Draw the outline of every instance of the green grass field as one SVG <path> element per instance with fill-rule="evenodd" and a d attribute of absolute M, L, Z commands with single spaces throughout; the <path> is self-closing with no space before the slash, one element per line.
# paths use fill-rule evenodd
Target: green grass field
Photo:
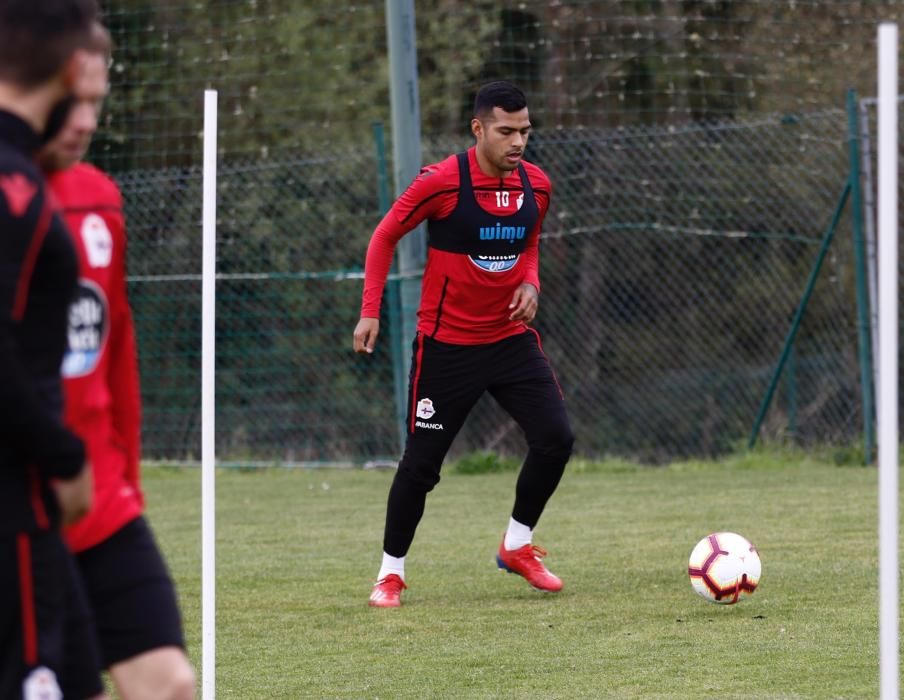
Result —
<path fill-rule="evenodd" d="M 522 579 L 497 571 L 493 557 L 510 512 L 515 473 L 447 474 L 429 498 L 425 516 L 407 561 L 408 585 L 401 610 L 372 610 L 365 604 L 379 564 L 385 501 L 392 472 L 337 470 L 220 471 L 217 477 L 217 693 L 226 698 L 875 698 L 878 694 L 877 541 L 877 475 L 875 469 L 833 463 L 799 455 L 757 453 L 714 463 L 686 463 L 653 468 L 620 463 L 572 463 L 536 532 L 535 542 L 550 549 L 546 564 L 566 582 L 560 595 L 535 593 Z M 150 518 L 179 585 L 191 658 L 200 665 L 200 471 L 151 467 L 144 472 Z M 750 599 L 725 607 L 708 603 L 693 592 L 686 576 L 687 556 L 699 538 L 716 529 L 738 531 L 758 545 L 764 566 L 760 588 Z"/>

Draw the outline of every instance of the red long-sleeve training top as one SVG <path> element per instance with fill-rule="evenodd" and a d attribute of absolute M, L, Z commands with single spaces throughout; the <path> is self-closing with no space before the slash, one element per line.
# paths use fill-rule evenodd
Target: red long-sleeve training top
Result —
<path fill-rule="evenodd" d="M 539 289 L 538 258 L 539 233 L 550 202 L 551 184 L 544 172 L 534 164 L 522 161 L 536 205 L 536 223 L 526 235 L 521 231 L 517 237 L 524 239 L 521 253 L 506 255 L 482 255 L 490 245 L 498 252 L 500 238 L 515 242 L 515 228 L 497 225 L 494 235 L 492 217 L 514 218 L 524 205 L 525 190 L 520 171 L 515 170 L 504 178 L 492 177 L 480 171 L 474 148 L 466 151 L 471 191 L 480 210 L 490 217 L 489 226 L 481 227 L 481 232 L 461 230 L 461 244 L 455 242 L 456 232 L 443 231 L 443 244 L 439 247 L 429 242 L 418 313 L 418 330 L 439 341 L 456 344 L 480 344 L 494 342 L 527 330 L 524 321 L 509 321 L 509 305 L 515 290 L 524 282 Z M 378 319 L 382 296 L 396 244 L 407 233 L 424 221 L 440 223 L 455 212 L 463 191 L 457 155 L 453 155 L 438 163 L 426 166 L 394 204 L 375 230 L 367 250 L 361 316 Z"/>
<path fill-rule="evenodd" d="M 60 207 L 78 253 L 79 277 L 77 296 L 69 311 L 68 348 L 63 362 L 64 422 L 84 440 L 94 479 L 94 497 L 90 514 L 63 532 L 73 551 L 81 551 L 106 539 L 142 512 L 143 504 L 139 474 L 141 405 L 134 327 L 126 289 L 126 238 L 121 195 L 117 186 L 107 175 L 89 164 L 80 163 L 49 177 L 50 189 Z"/>

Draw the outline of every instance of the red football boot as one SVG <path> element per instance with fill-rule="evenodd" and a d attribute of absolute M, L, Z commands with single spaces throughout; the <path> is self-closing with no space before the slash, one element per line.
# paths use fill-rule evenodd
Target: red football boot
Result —
<path fill-rule="evenodd" d="M 556 592 L 561 590 L 563 586 L 562 581 L 545 567 L 540 560 L 548 553 L 543 549 L 533 544 L 527 544 L 516 550 L 509 550 L 505 549 L 503 540 L 496 557 L 499 568 L 524 577 L 535 589 L 550 592 Z"/>
<path fill-rule="evenodd" d="M 369 599 L 369 605 L 372 607 L 379 607 L 383 608 L 394 607 L 400 607 L 400 593 L 407 587 L 403 580 L 396 574 L 390 574 L 375 583 Z"/>

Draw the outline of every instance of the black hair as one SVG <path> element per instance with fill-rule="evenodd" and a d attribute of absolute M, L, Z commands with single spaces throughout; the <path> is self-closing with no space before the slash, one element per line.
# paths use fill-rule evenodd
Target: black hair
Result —
<path fill-rule="evenodd" d="M 35 87 L 53 78 L 62 68 L 76 49 L 84 48 L 89 44 L 92 33 L 92 23 L 98 19 L 99 12 L 96 0 L 0 0 L 0 80 L 7 80 L 26 88 Z"/>
<path fill-rule="evenodd" d="M 523 92 L 513 84 L 507 81 L 495 81 L 482 86 L 477 93 L 474 104 L 474 116 L 479 118 L 489 116 L 495 107 L 499 107 L 504 111 L 510 113 L 519 111 L 527 107 L 527 101 Z"/>

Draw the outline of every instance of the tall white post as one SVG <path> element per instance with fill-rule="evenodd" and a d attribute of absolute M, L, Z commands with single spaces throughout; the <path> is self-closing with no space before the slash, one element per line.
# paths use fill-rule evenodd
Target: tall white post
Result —
<path fill-rule="evenodd" d="M 215 318 L 216 238 L 217 90 L 206 90 L 204 94 L 203 188 L 202 223 L 203 246 L 202 261 L 202 696 L 204 700 L 213 700 L 215 696 L 215 444 Z"/>
<path fill-rule="evenodd" d="M 899 618 L 898 595 L 899 576 L 898 553 L 898 226 L 898 29 L 895 23 L 882 23 L 878 31 L 878 191 L 879 373 L 878 449 L 879 465 L 879 561 L 880 697 L 884 700 L 897 700 L 899 696 Z"/>

